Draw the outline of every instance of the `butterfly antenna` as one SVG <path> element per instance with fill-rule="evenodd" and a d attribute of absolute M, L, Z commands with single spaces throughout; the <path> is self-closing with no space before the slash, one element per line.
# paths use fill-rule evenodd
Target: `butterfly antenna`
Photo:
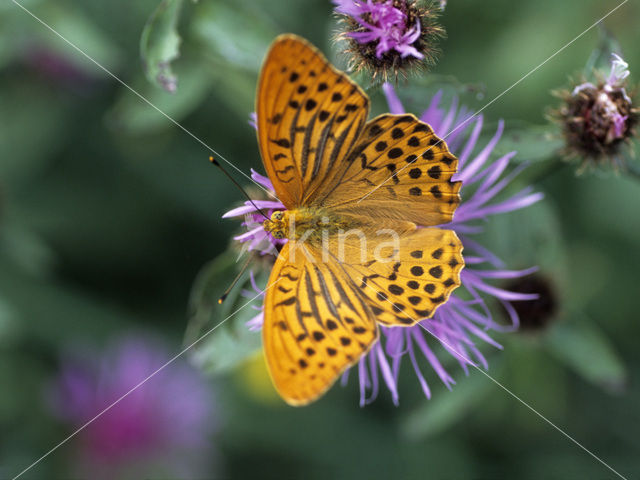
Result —
<path fill-rule="evenodd" d="M 242 193 L 254 207 L 260 215 L 261 214 L 265 219 L 269 220 L 269 218 L 255 203 L 250 197 L 240 184 L 231 176 L 213 156 L 210 156 L 209 161 L 214 165 L 218 167 L 224 174 Z"/>
<path fill-rule="evenodd" d="M 230 285 L 225 291 L 222 296 L 218 300 L 218 304 L 222 304 L 227 297 L 230 292 L 235 286 L 238 282 L 247 269 L 253 256 L 249 255 L 247 259 L 237 275 Z"/>

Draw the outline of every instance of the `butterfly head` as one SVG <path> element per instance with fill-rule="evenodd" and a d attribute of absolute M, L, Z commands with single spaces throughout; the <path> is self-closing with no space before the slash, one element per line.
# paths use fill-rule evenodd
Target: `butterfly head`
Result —
<path fill-rule="evenodd" d="M 281 239 L 286 238 L 286 234 L 288 230 L 288 212 L 284 211 L 276 211 L 272 214 L 270 219 L 264 220 L 263 224 L 263 228 L 272 235 L 275 239 Z"/>

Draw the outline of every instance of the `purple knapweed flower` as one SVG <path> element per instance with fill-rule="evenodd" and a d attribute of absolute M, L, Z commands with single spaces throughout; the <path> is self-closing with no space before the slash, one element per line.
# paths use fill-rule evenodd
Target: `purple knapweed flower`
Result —
<path fill-rule="evenodd" d="M 407 14 L 393 5 L 393 0 L 389 0 L 375 3 L 371 0 L 364 2 L 349 0 L 333 0 L 336 5 L 335 11 L 351 17 L 367 30 L 363 32 L 350 32 L 346 35 L 363 44 L 376 42 L 376 58 L 381 59 L 382 55 L 394 49 L 403 58 L 410 56 L 420 59 L 424 57 L 413 45 L 420 36 L 421 27 L 419 20 L 412 25 L 408 24 Z"/>
<path fill-rule="evenodd" d="M 542 193 L 533 193 L 531 186 L 504 200 L 496 200 L 497 195 L 526 167 L 522 164 L 503 176 L 516 152 L 511 152 L 493 161 L 490 157 L 502 134 L 504 125 L 501 120 L 494 136 L 478 154 L 472 155 L 483 127 L 482 115 L 474 117 L 465 107 L 459 109 L 455 98 L 447 111 L 440 107 L 442 92 L 438 92 L 420 118 L 431 126 L 436 134 L 446 142 L 449 148 L 459 159 L 458 173 L 452 179 L 463 182 L 461 203 L 456 211 L 453 221 L 441 226 L 456 231 L 464 246 L 465 269 L 461 273 L 462 284 L 436 312 L 432 318 L 423 320 L 413 327 L 399 328 L 381 327 L 381 339 L 359 363 L 358 369 L 362 406 L 374 399 L 378 394 L 380 373 L 396 405 L 399 399 L 397 385 L 400 366 L 403 359 L 408 356 L 424 393 L 429 399 L 432 393 L 419 365 L 420 356 L 424 358 L 447 388 L 456 383 L 436 355 L 433 345 L 438 343 L 460 364 L 466 375 L 469 366 L 481 366 L 487 370 L 489 364 L 477 346 L 478 339 L 499 348 L 503 348 L 488 335 L 487 331 L 512 331 L 518 328 L 518 314 L 510 302 L 538 298 L 535 294 L 510 292 L 492 285 L 488 280 L 518 278 L 534 272 L 536 267 L 518 271 L 506 269 L 504 263 L 493 253 L 474 240 L 472 236 L 484 230 L 481 223 L 491 216 L 524 208 L 542 199 Z M 494 321 L 487 304 L 489 298 L 499 301 L 510 315 L 511 324 L 506 326 Z M 406 112 L 390 83 L 383 86 L 391 114 L 399 114 Z M 460 291 L 466 291 L 470 300 L 463 299 Z"/>
<path fill-rule="evenodd" d="M 602 79 L 596 84 L 589 82 L 584 82 L 574 87 L 571 91 L 565 90 L 556 93 L 563 101 L 563 105 L 556 111 L 552 112 L 551 117 L 561 125 L 565 139 L 565 147 L 562 153 L 569 159 L 580 158 L 583 162 L 583 168 L 608 162 L 615 167 L 624 167 L 624 162 L 620 154 L 623 146 L 630 143 L 630 139 L 635 136 L 635 125 L 637 124 L 640 111 L 633 105 L 633 101 L 626 89 L 626 80 L 630 73 L 626 62 L 618 54 L 612 54 L 611 71 L 605 80 L 600 72 L 596 73 Z"/>
<path fill-rule="evenodd" d="M 344 31 L 340 33 L 349 41 L 348 53 L 351 59 L 352 67 L 358 69 L 368 69 L 375 75 L 380 74 L 384 80 L 392 72 L 397 76 L 398 72 L 414 65 L 422 64 L 424 66 L 434 63 L 439 52 L 436 46 L 437 40 L 444 35 L 444 29 L 435 23 L 436 9 L 430 6 L 420 7 L 412 0 L 333 0 L 335 11 L 343 21 Z"/>
<path fill-rule="evenodd" d="M 523 270 L 509 270 L 498 257 L 473 239 L 473 235 L 483 231 L 482 223 L 490 216 L 524 208 L 542 199 L 542 195 L 527 187 L 509 198 L 500 200 L 498 196 L 526 166 L 522 164 L 505 174 L 516 152 L 510 152 L 495 160 L 489 159 L 503 132 L 504 124 L 500 121 L 495 134 L 479 153 L 473 155 L 483 126 L 483 116 L 475 116 L 465 107 L 459 108 L 456 97 L 447 111 L 440 106 L 442 92 L 438 92 L 419 118 L 431 126 L 436 134 L 446 142 L 449 148 L 459 159 L 459 170 L 453 180 L 463 181 L 463 199 L 456 211 L 453 222 L 442 226 L 456 231 L 464 246 L 465 269 L 461 273 L 462 284 L 436 312 L 432 318 L 424 320 L 411 327 L 380 327 L 381 338 L 353 369 L 357 369 L 361 394 L 360 404 L 364 405 L 376 397 L 382 382 L 389 388 L 395 404 L 399 401 L 397 385 L 402 358 L 408 357 L 426 397 L 430 398 L 431 391 L 419 364 L 422 357 L 449 389 L 455 382 L 438 358 L 434 345 L 438 343 L 455 358 L 466 374 L 469 366 L 489 367 L 477 344 L 478 340 L 502 348 L 486 331 L 512 331 L 518 328 L 519 321 L 517 311 L 510 302 L 537 299 L 537 294 L 506 291 L 491 284 L 492 279 L 516 279 L 534 272 L 536 267 Z M 276 247 L 287 240 L 277 240 L 257 228 L 250 228 L 251 223 L 260 221 L 254 206 L 247 201 L 244 206 L 235 209 L 224 216 L 249 215 L 245 223 L 250 229 L 247 233 L 236 238 L 262 253 L 278 254 Z M 487 304 L 489 299 L 497 300 L 503 305 L 511 320 L 511 324 L 506 326 L 494 320 Z M 391 85 L 386 83 L 383 87 L 391 113 L 402 114 L 405 110 Z M 253 172 L 252 177 L 262 185 L 273 190 L 270 180 Z M 251 319 L 250 328 L 256 330 L 261 327 L 262 314 Z M 271 202 L 257 205 L 261 208 L 284 209 L 283 205 Z M 261 291 L 252 279 L 253 292 L 245 292 L 245 296 L 253 297 Z M 349 375 L 348 370 L 342 378 L 345 384 Z M 468 295 L 461 296 L 459 290 L 466 290 Z"/>
<path fill-rule="evenodd" d="M 167 366 L 78 433 L 78 445 L 73 474 L 85 478 L 103 479 L 163 477 L 199 478 L 211 472 L 213 447 L 211 436 L 217 429 L 214 400 L 205 380 L 183 360 L 178 359 Z M 125 394 L 166 363 L 170 357 L 158 344 L 137 337 L 125 339 L 113 344 L 100 354 L 88 349 L 82 354 L 76 350 L 62 361 L 61 371 L 50 392 L 51 406 L 55 415 L 68 424 L 73 429 L 79 428 Z"/>

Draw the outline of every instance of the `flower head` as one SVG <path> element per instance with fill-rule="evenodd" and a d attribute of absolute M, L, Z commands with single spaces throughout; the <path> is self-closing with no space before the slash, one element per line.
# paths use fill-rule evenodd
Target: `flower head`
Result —
<path fill-rule="evenodd" d="M 621 149 L 636 133 L 634 128 L 638 121 L 639 110 L 634 106 L 631 98 L 626 89 L 626 80 L 629 75 L 628 65 L 619 55 L 613 54 L 610 75 L 597 83 L 585 82 L 576 86 L 570 91 L 561 91 L 556 94 L 564 101 L 558 111 L 552 112 L 552 117 L 561 125 L 566 144 L 563 152 L 567 158 L 581 158 L 584 166 L 595 165 L 608 162 L 614 166 L 622 166 L 622 161 L 620 157 Z"/>
<path fill-rule="evenodd" d="M 488 369 L 488 363 L 478 347 L 478 340 L 502 348 L 486 331 L 509 331 L 517 329 L 519 324 L 518 314 L 511 302 L 537 299 L 537 294 L 512 292 L 490 284 L 491 279 L 514 279 L 526 276 L 535 271 L 536 267 L 523 270 L 511 270 L 492 252 L 473 239 L 473 235 L 484 230 L 479 223 L 492 216 L 524 208 L 540 200 L 543 195 L 526 188 L 503 201 L 496 198 L 523 169 L 522 165 L 505 174 L 515 152 L 510 152 L 495 160 L 489 159 L 503 132 L 503 122 L 500 122 L 495 135 L 477 155 L 472 155 L 483 127 L 483 116 L 474 117 L 465 107 L 458 109 L 457 100 L 446 111 L 440 107 L 441 91 L 433 97 L 429 106 L 419 118 L 430 125 L 436 134 L 447 141 L 449 149 L 459 157 L 459 172 L 453 179 L 463 181 L 463 199 L 452 222 L 442 226 L 456 231 L 464 246 L 466 268 L 461 273 L 462 284 L 436 312 L 432 318 L 423 320 L 414 326 L 403 328 L 381 328 L 383 340 L 375 345 L 369 354 L 361 360 L 358 367 L 362 406 L 374 399 L 378 392 L 380 375 L 391 393 L 394 404 L 398 402 L 397 382 L 401 363 L 407 356 L 416 374 L 424 394 L 430 399 L 431 392 L 419 362 L 425 361 L 449 389 L 455 382 L 438 358 L 434 346 L 439 345 L 455 359 L 467 374 L 469 366 L 481 366 Z M 489 300 L 500 302 L 508 312 L 511 324 L 506 326 L 494 320 L 488 306 Z M 405 113 L 404 108 L 391 85 L 385 83 L 384 90 L 391 113 Z"/>
<path fill-rule="evenodd" d="M 80 355 L 77 351 L 63 361 L 62 368 L 51 392 L 51 402 L 54 413 L 74 429 L 83 425 L 133 388 L 139 386 L 79 433 L 81 444 L 76 473 L 82 477 L 103 478 L 143 477 L 160 472 L 164 475 L 192 478 L 205 474 L 210 466 L 201 460 L 211 451 L 209 436 L 216 428 L 213 399 L 205 382 L 193 368 L 178 359 L 140 386 L 140 382 L 165 364 L 169 358 L 168 354 L 156 344 L 137 338 L 125 338 L 99 355 L 93 352 Z"/>
<path fill-rule="evenodd" d="M 497 256 L 477 242 L 472 237 L 483 230 L 481 223 L 491 216 L 524 208 L 540 200 L 543 195 L 526 188 L 506 199 L 499 200 L 498 196 L 523 169 L 521 165 L 506 173 L 515 152 L 510 152 L 495 160 L 489 159 L 504 130 L 501 121 L 495 134 L 479 153 L 473 155 L 483 126 L 483 116 L 473 117 L 470 111 L 463 107 L 459 108 L 456 98 L 446 111 L 441 106 L 442 92 L 438 92 L 419 119 L 429 124 L 440 138 L 446 139 L 449 149 L 459 157 L 459 171 L 454 180 L 463 181 L 463 199 L 452 222 L 442 227 L 454 230 L 463 242 L 466 266 L 461 275 L 462 286 L 451 295 L 447 303 L 441 305 L 432 318 L 424 320 L 411 327 L 381 328 L 381 338 L 353 369 L 358 371 L 362 405 L 375 398 L 383 381 L 390 391 L 394 402 L 398 402 L 397 382 L 402 360 L 408 358 L 427 398 L 432 394 L 419 363 L 426 361 L 448 388 L 455 382 L 438 358 L 435 347 L 439 344 L 444 350 L 455 358 L 466 373 L 470 365 L 487 367 L 487 361 L 478 348 L 477 340 L 502 348 L 486 332 L 490 330 L 509 331 L 517 329 L 519 323 L 518 312 L 510 302 L 538 299 L 537 294 L 509 291 L 490 284 L 493 279 L 518 279 L 533 272 L 537 269 L 509 270 Z M 506 326 L 494 320 L 488 306 L 489 300 L 501 302 L 508 314 L 512 324 Z M 383 88 L 392 114 L 406 113 L 391 84 L 386 83 Z M 249 202 L 224 216 L 255 214 L 255 208 Z M 249 237 L 242 237 L 240 241 L 249 242 L 266 239 L 264 234 L 251 229 Z M 250 323 L 252 329 L 259 328 L 263 317 L 259 314 Z M 273 188 L 267 178 L 254 176 L 266 187 Z M 278 240 L 267 238 L 271 244 L 277 245 Z M 342 379 L 345 383 L 349 375 L 348 370 Z M 246 292 L 246 296 L 254 297 L 254 293 Z M 261 291 L 254 284 L 254 290 Z"/>
<path fill-rule="evenodd" d="M 334 0 L 335 10 L 341 17 L 344 30 L 341 34 L 348 40 L 349 47 L 347 51 L 353 68 L 370 70 L 374 76 L 379 75 L 385 80 L 392 73 L 397 77 L 399 72 L 415 66 L 426 66 L 434 63 L 439 52 L 436 46 L 437 40 L 444 35 L 444 29 L 435 23 L 436 8 L 431 6 L 420 7 L 412 0 Z"/>
<path fill-rule="evenodd" d="M 557 314 L 558 308 L 558 299 L 556 290 L 552 282 L 546 277 L 538 273 L 526 277 L 513 279 L 504 287 L 511 291 L 523 293 L 534 292 L 538 294 L 538 298 L 533 300 L 518 302 L 513 305 L 517 313 L 520 320 L 520 327 L 521 331 L 533 332 L 543 330 L 547 327 Z"/>

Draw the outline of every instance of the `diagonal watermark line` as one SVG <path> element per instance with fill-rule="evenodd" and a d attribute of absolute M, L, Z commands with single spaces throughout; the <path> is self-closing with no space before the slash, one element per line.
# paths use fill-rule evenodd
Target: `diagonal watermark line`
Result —
<path fill-rule="evenodd" d="M 446 346 L 463 360 L 480 372 L 515 399 L 530 410 L 564 436 L 620 478 L 626 480 L 626 478 L 603 460 L 550 420 L 508 388 L 501 383 L 471 360 L 460 353 L 450 344 L 433 333 L 425 326 L 418 322 L 417 324 L 437 340 Z"/>
<path fill-rule="evenodd" d="M 405 312 L 404 313 L 434 338 L 462 359 L 466 363 L 470 365 L 479 371 L 506 392 L 567 438 L 616 475 L 623 480 L 628 479 L 614 469 L 603 460 L 547 418 L 537 410 L 497 380 L 492 376 L 486 372 L 473 361 L 461 353 L 452 345 L 429 330 L 422 322 Z M 387 298 L 384 298 L 390 305 L 394 306 L 393 302 Z"/>
<path fill-rule="evenodd" d="M 165 112 L 150 101 L 144 96 L 105 67 L 75 44 L 69 40 L 16 0 L 12 0 L 12 2 L 57 36 L 74 49 L 138 97 L 144 102 L 154 109 L 216 156 L 221 159 L 238 172 L 263 190 L 270 196 L 277 199 L 275 195 L 237 167 L 232 163 L 189 130 Z"/>
<path fill-rule="evenodd" d="M 224 323 L 264 293 L 261 292 L 177 354 L 120 397 L 26 468 L 12 479 L 15 480 L 35 466 L 111 409 L 137 389 L 164 369 Z M 260 185 L 195 135 L 102 65 L 62 35 L 17 1 L 12 2 L 85 57 L 173 123 L 207 149 L 273 197 L 273 194 Z M 440 342 L 446 345 L 463 360 L 471 365 L 554 428 L 619 477 L 625 480 L 627 479 L 601 459 L 515 394 L 446 342 L 431 332 L 421 323 L 416 323 Z M 625 0 L 537 66 L 505 90 L 444 136 L 439 143 L 469 122 L 487 108 L 584 35 L 629 1 Z M 368 196 L 411 164 L 408 164 L 396 172 L 366 195 L 360 199 L 358 203 Z M 264 289 L 266 291 L 279 281 L 278 280 Z"/>
<path fill-rule="evenodd" d="M 491 105 L 510 91 L 547 63 L 587 33 L 628 2 L 628 0 L 624 0 L 618 5 L 558 50 L 506 89 L 501 93 L 495 97 L 472 115 L 459 124 L 452 130 L 450 131 L 441 139 L 422 153 L 423 154 L 430 150 L 444 141 L 452 134 L 466 125 Z M 360 203 L 362 201 L 400 173 L 405 169 L 413 164 L 417 160 L 413 160 L 392 174 L 386 179 L 358 200 L 356 203 Z"/>
<path fill-rule="evenodd" d="M 12 478 L 12 480 L 16 480 L 62 446 L 119 403 L 144 384 L 151 379 L 201 341 L 223 324 L 265 293 L 265 292 L 282 279 L 279 279 L 266 287 L 264 291 L 255 296 L 190 344 L 126 392 L 68 436 Z"/>

